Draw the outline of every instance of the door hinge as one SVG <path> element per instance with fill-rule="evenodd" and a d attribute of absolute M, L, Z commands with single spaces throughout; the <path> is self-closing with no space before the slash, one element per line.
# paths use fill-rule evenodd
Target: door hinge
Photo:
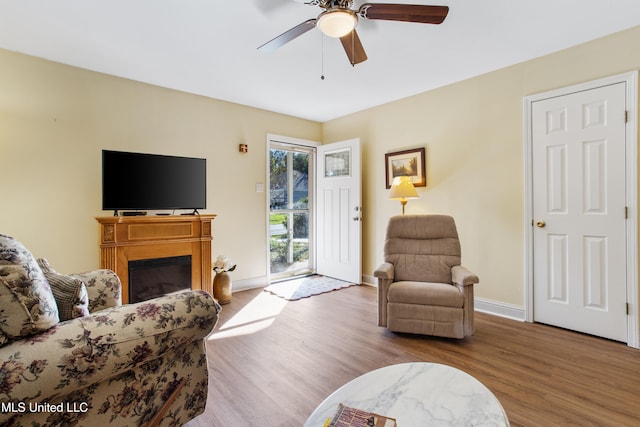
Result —
<path fill-rule="evenodd" d="M 625 219 L 628 219 L 628 208 L 626 205 L 624 211 Z"/>
<path fill-rule="evenodd" d="M 624 118 L 625 123 L 628 123 L 628 110 L 626 110 L 625 109 Z"/>
<path fill-rule="evenodd" d="M 628 316 L 630 311 L 629 307 L 629 303 L 626 303 L 626 313 Z"/>

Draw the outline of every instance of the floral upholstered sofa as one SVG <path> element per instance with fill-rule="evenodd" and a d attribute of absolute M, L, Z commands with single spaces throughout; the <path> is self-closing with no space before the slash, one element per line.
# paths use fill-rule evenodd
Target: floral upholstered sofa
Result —
<path fill-rule="evenodd" d="M 216 324 L 220 307 L 205 291 L 184 291 L 147 301 L 128 305 L 121 305 L 120 279 L 110 270 L 99 270 L 83 274 L 63 275 L 54 271 L 44 259 L 36 260 L 16 239 L 0 234 L 0 425 L 7 426 L 180 426 L 204 411 L 208 384 L 207 366 L 204 339 Z"/>

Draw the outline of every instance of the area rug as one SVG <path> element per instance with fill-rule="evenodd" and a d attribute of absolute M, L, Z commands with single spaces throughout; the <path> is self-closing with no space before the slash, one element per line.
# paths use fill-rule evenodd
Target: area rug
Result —
<path fill-rule="evenodd" d="M 309 297 L 315 295 L 341 289 L 355 285 L 356 284 L 324 276 L 316 275 L 286 281 L 267 286 L 264 290 L 284 299 L 291 301 Z"/>

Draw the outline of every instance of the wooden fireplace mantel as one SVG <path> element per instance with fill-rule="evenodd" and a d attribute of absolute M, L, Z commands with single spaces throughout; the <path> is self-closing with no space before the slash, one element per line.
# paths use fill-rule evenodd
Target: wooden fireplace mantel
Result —
<path fill-rule="evenodd" d="M 128 261 L 190 255 L 192 259 L 192 289 L 201 289 L 213 294 L 212 283 L 212 259 L 211 255 L 212 223 L 216 215 L 209 215 L 149 216 L 117 216 L 96 218 L 100 225 L 99 235 L 100 247 L 100 268 L 110 269 L 118 275 L 122 283 L 122 295 L 123 303 L 129 303 L 129 276 Z"/>

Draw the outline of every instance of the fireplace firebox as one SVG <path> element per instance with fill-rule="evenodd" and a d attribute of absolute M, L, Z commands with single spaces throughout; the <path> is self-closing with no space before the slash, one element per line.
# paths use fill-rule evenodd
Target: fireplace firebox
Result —
<path fill-rule="evenodd" d="M 149 300 L 169 293 L 192 288 L 191 283 L 192 261 L 190 255 L 159 258 L 128 261 L 129 293 L 129 302 L 134 303 Z"/>

